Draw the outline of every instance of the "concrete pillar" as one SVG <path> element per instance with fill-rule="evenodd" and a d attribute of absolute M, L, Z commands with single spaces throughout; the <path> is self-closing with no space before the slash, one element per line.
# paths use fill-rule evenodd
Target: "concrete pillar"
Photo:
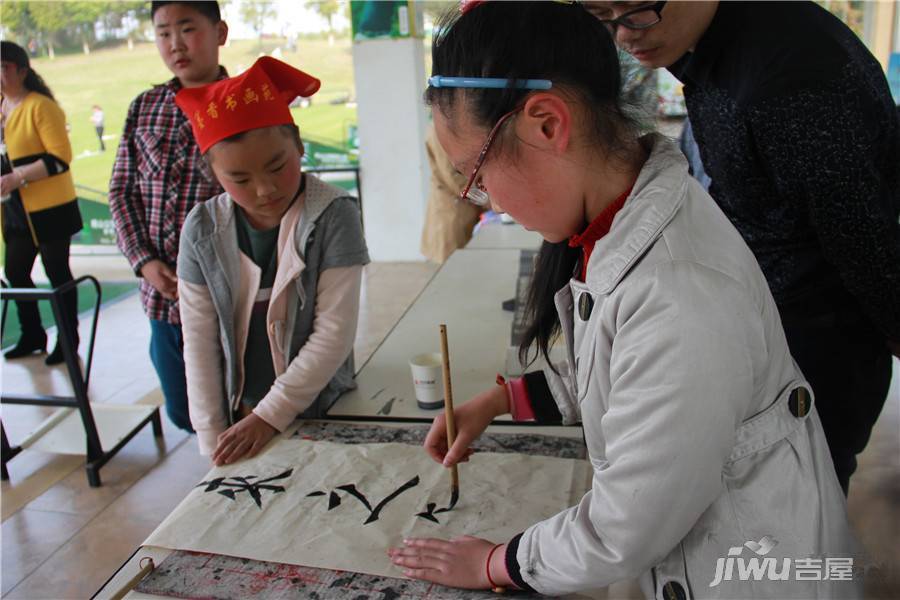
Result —
<path fill-rule="evenodd" d="M 425 84 L 423 41 L 417 38 L 360 40 L 353 43 L 353 57 L 356 92 L 362 187 L 361 191 L 365 232 L 371 259 L 379 261 L 414 261 L 425 260 L 418 249 L 424 219 L 429 171 L 424 145 L 427 122 L 427 113 L 422 101 Z"/>

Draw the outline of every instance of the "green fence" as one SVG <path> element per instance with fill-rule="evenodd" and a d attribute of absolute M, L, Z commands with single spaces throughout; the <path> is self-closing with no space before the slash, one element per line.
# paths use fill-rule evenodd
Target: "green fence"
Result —
<path fill-rule="evenodd" d="M 352 141 L 346 144 L 318 139 L 306 139 L 304 143 L 304 156 L 303 161 L 304 169 L 313 172 L 322 172 L 329 173 L 329 182 L 346 190 L 359 194 L 358 185 L 358 153 L 352 146 Z M 81 185 L 76 185 L 79 207 L 85 227 L 73 240 L 73 244 L 88 245 L 116 245 L 115 229 L 108 206 L 107 192 Z"/>

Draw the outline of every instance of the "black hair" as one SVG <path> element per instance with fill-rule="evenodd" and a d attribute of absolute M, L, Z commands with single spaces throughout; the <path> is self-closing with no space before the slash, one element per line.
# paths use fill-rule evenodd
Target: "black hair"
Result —
<path fill-rule="evenodd" d="M 180 0 L 155 0 L 151 2 L 151 22 L 157 11 L 165 5 L 174 4 L 181 4 L 186 5 L 209 19 L 214 25 L 222 21 L 219 3 L 214 0 L 209 1 L 205 0 L 190 1 Z"/>
<path fill-rule="evenodd" d="M 463 103 L 476 125 L 489 130 L 502 115 L 520 106 L 530 91 L 515 88 L 515 80 L 550 79 L 554 88 L 579 101 L 588 119 L 587 136 L 592 145 L 625 164 L 634 163 L 634 141 L 639 135 L 640 126 L 626 110 L 621 95 L 621 77 L 617 51 L 609 31 L 577 3 L 486 1 L 462 12 L 451 10 L 436 25 L 432 48 L 432 74 L 456 77 L 490 77 L 510 80 L 504 89 L 427 87 L 425 103 L 437 108 L 452 121 L 454 106 Z M 572 277 L 581 255 L 580 249 L 569 247 L 567 241 L 552 243 L 544 241 L 536 259 L 525 311 L 528 326 L 519 348 L 519 356 L 522 364 L 529 364 L 529 349 L 536 345 L 535 359 L 541 353 L 549 362 L 549 347 L 561 329 L 553 297 Z M 507 127 L 507 135 L 501 134 L 495 142 L 505 146 L 501 138 L 514 136 Z"/>
<path fill-rule="evenodd" d="M 36 92 L 44 95 L 55 101 L 53 94 L 42 78 L 34 69 L 30 67 L 30 61 L 27 53 L 21 46 L 9 41 L 2 41 L 0 44 L 0 61 L 14 63 L 19 70 L 28 70 L 23 83 L 25 88 L 30 91 Z"/>
<path fill-rule="evenodd" d="M 282 124 L 276 126 L 282 135 L 292 140 L 301 154 L 305 151 L 299 129 L 296 124 Z M 228 142 L 230 143 L 239 141 L 245 137 L 249 132 L 254 130 L 253 129 L 240 132 L 218 141 L 214 145 L 209 147 L 204 155 L 207 165 L 211 167 L 211 161 L 210 152 L 215 145 L 222 142 Z"/>

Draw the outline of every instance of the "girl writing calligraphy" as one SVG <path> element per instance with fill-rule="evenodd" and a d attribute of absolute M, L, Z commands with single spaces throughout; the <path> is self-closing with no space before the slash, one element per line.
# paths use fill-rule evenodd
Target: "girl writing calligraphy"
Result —
<path fill-rule="evenodd" d="M 433 44 L 433 74 L 425 99 L 432 106 L 437 137 L 458 171 L 472 175 L 463 196 L 508 214 L 544 237 L 529 295 L 530 326 L 522 350 L 536 346 L 545 357 L 555 336 L 562 335 L 569 355 L 566 363 L 490 388 L 456 408 L 456 442 L 448 449 L 444 417 L 437 418 L 425 442 L 428 453 L 448 467 L 466 457 L 469 444 L 497 416 L 509 412 L 517 419 L 581 424 L 594 473 L 591 488 L 577 505 L 532 526 L 510 540 L 456 539 L 411 539 L 388 552 L 408 576 L 464 588 L 516 587 L 554 595 L 598 588 L 623 579 L 638 578 L 647 597 L 853 597 L 859 592 L 854 580 L 741 580 L 731 571 L 717 572 L 726 557 L 772 556 L 780 569 L 784 559 L 847 557 L 853 549 L 846 510 L 808 385 L 789 354 L 776 306 L 752 252 L 703 188 L 691 176 L 677 146 L 657 135 L 641 135 L 620 104 L 619 66 L 608 30 L 575 2 L 474 2 L 441 24 Z M 478 499 L 462 497 L 459 508 Z M 511 511 L 517 490 L 509 490 Z"/>

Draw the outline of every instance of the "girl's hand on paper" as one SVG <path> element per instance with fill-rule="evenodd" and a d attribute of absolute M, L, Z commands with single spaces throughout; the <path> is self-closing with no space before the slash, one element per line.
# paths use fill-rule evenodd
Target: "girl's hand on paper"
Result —
<path fill-rule="evenodd" d="M 487 575 L 487 558 L 496 544 L 487 540 L 470 536 L 463 536 L 448 540 L 429 538 L 418 538 L 404 539 L 404 547 L 388 549 L 388 553 L 393 563 L 403 569 L 405 575 L 412 578 L 425 580 L 451 587 L 471 589 L 488 589 L 492 587 Z M 505 547 L 500 547 L 492 558 L 491 575 L 497 585 L 509 585 L 506 568 L 494 568 L 498 559 L 502 560 L 505 555 Z"/>

